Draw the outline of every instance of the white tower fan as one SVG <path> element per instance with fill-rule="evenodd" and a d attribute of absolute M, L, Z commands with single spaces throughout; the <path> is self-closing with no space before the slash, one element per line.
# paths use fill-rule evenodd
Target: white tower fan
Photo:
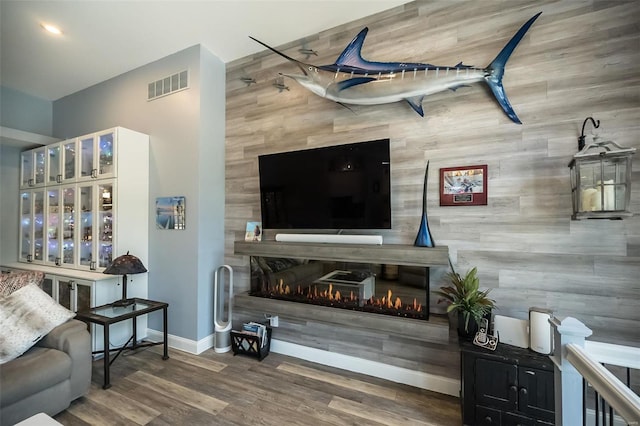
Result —
<path fill-rule="evenodd" d="M 228 352 L 231 348 L 230 332 L 232 327 L 233 284 L 233 269 L 228 265 L 223 265 L 216 269 L 214 276 L 214 318 L 215 334 L 214 351 L 217 353 L 223 353 Z M 225 270 L 228 270 L 229 282 L 229 288 L 228 293 L 225 293 Z M 227 302 L 226 311 L 225 317 L 225 302 Z"/>

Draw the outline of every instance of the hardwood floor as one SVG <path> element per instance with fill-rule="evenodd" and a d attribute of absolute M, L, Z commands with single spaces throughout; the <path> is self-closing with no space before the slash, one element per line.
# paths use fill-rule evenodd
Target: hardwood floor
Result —
<path fill-rule="evenodd" d="M 69 408 L 54 418 L 64 425 L 351 425 L 461 425 L 459 399 L 412 387 L 272 353 L 262 361 L 241 355 L 219 354 L 209 350 L 198 356 L 175 350 L 169 350 L 170 360 L 162 361 L 159 346 L 121 356 L 111 366 L 111 389 L 102 390 L 102 360 L 94 361 L 92 387 L 87 395 L 73 402 Z"/>

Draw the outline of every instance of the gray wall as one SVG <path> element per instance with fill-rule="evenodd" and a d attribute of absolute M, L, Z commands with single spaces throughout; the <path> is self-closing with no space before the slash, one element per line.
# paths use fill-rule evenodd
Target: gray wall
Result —
<path fill-rule="evenodd" d="M 48 136 L 51 135 L 52 127 L 52 102 L 26 94 L 16 90 L 2 86 L 0 86 L 0 125 L 6 127 Z"/>
<path fill-rule="evenodd" d="M 448 246 L 453 261 L 461 272 L 477 265 L 482 287 L 493 288 L 498 314 L 526 318 L 531 305 L 553 309 L 558 315 L 573 315 L 594 329 L 594 340 L 636 344 L 640 339 L 640 287 L 640 157 L 636 153 L 632 184 L 632 218 L 619 221 L 572 221 L 568 162 L 576 152 L 582 121 L 591 114 L 602 122 L 598 133 L 626 147 L 640 148 L 639 45 L 640 2 L 615 1 L 482 1 L 418 1 L 281 46 L 286 55 L 305 61 L 298 50 L 303 44 L 319 53 L 307 61 L 317 65 L 333 63 L 344 48 L 365 25 L 370 29 L 362 54 L 368 60 L 420 62 L 452 66 L 461 61 L 478 66 L 488 65 L 521 25 L 538 12 L 543 11 L 506 66 L 503 86 L 524 125 L 513 124 L 504 114 L 483 83 L 427 96 L 424 101 L 425 118 L 421 118 L 403 102 L 389 105 L 353 107 L 353 112 L 310 93 L 292 80 L 284 80 L 290 90 L 280 92 L 272 85 L 278 72 L 297 74 L 299 70 L 271 52 L 250 56 L 227 65 L 226 157 L 226 250 L 228 261 L 237 269 L 238 287 L 248 288 L 248 258 L 233 255 L 233 240 L 243 238 L 246 221 L 261 219 L 257 157 L 262 154 L 383 138 L 391 138 L 392 230 L 384 233 L 385 242 L 412 244 L 419 226 L 424 168 L 429 160 L 428 210 L 430 229 L 437 244 Z M 439 168 L 488 164 L 488 206 L 440 207 L 438 202 Z M 247 87 L 240 78 L 249 75 L 258 82 Z M 443 310 L 434 296 L 432 310 Z M 432 290 L 443 284 L 434 278 Z M 318 345 L 336 343 L 318 339 Z M 380 354 L 372 348 L 369 357 Z"/>
<path fill-rule="evenodd" d="M 5 263 L 17 261 L 18 245 L 18 233 L 17 229 L 18 219 L 18 201 L 19 192 L 18 188 L 20 157 L 20 152 L 23 148 L 10 144 L 0 144 L 0 262 Z M 49 136 L 52 131 L 52 102 L 29 95 L 0 85 L 0 125 L 9 128 Z"/>
<path fill-rule="evenodd" d="M 54 102 L 54 134 L 62 139 L 116 126 L 127 127 L 150 135 L 150 202 L 149 257 L 147 267 L 149 271 L 149 298 L 169 302 L 169 334 L 197 341 L 213 333 L 211 285 L 213 268 L 223 263 L 224 153 L 224 103 L 224 64 L 200 46 L 194 46 Z M 156 230 L 153 206 L 157 197 L 186 196 L 186 230 Z M 190 69 L 190 89 L 150 101 L 146 100 L 148 83 L 185 69 Z M 160 330 L 162 326 L 159 318 L 151 317 L 150 328 Z"/>
<path fill-rule="evenodd" d="M 19 176 L 20 154 L 21 149 L 14 146 L 0 144 L 0 264 L 16 262 L 18 255 L 18 237 L 19 209 L 18 199 L 19 197 Z"/>
<path fill-rule="evenodd" d="M 197 242 L 198 282 L 204 284 L 198 286 L 197 298 L 198 310 L 202 319 L 198 324 L 198 337 L 201 338 L 210 334 L 213 320 L 212 304 L 213 296 L 213 271 L 224 263 L 224 237 L 225 151 L 224 147 L 225 87 L 224 81 L 225 67 L 218 58 L 202 47 L 200 51 L 200 124 L 199 147 L 197 166 L 198 170 L 197 201 L 198 205 L 197 216 L 199 227 Z"/>

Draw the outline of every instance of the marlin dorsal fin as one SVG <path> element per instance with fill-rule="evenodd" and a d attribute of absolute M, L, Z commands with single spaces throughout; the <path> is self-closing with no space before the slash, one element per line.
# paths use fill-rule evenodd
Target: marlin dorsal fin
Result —
<path fill-rule="evenodd" d="M 362 58 L 361 53 L 362 47 L 368 31 L 368 27 L 365 27 L 349 44 L 340 55 L 334 64 L 341 67 L 347 66 L 361 68 L 366 68 L 368 61 L 366 61 Z"/>

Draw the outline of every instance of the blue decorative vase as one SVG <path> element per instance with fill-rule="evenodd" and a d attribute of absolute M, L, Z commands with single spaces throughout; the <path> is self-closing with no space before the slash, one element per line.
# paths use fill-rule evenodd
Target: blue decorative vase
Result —
<path fill-rule="evenodd" d="M 429 230 L 426 209 L 427 211 L 427 185 L 428 177 L 429 161 L 427 163 L 424 180 L 423 193 L 423 205 L 421 221 L 419 229 L 413 246 L 424 247 L 435 247 L 435 244 Z"/>

